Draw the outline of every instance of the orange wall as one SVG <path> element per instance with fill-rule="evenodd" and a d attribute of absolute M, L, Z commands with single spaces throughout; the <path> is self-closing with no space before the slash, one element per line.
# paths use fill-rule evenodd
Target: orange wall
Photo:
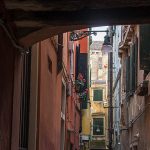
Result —
<path fill-rule="evenodd" d="M 59 150 L 60 148 L 60 141 L 61 117 L 61 96 L 62 78 L 63 76 L 65 80 L 66 79 L 69 77 L 70 73 L 70 55 L 68 49 L 68 38 L 67 34 L 64 34 L 63 40 L 63 60 L 65 67 L 64 71 L 66 71 L 67 75 L 62 73 L 63 71 L 59 74 L 57 76 L 57 57 L 56 52 L 52 44 L 49 39 L 43 41 L 39 43 L 40 47 L 39 76 L 39 95 L 38 114 L 39 118 L 38 119 L 38 145 L 37 149 L 40 150 L 49 150 L 47 149 L 54 150 Z M 66 140 L 71 140 L 69 141 L 76 145 L 75 146 L 78 150 L 79 140 L 80 115 L 79 113 L 76 109 L 76 104 L 77 100 L 76 95 L 74 89 L 73 89 L 72 93 L 72 95 L 67 97 L 66 113 Z M 48 66 L 48 57 L 49 57 L 52 63 L 52 72 L 49 71 Z M 68 139 L 69 137 L 67 133 L 68 128 L 74 130 L 75 128 L 75 132 L 71 132 L 70 139 Z M 66 80 L 67 85 L 68 81 Z M 75 68 L 75 63 L 74 66 Z M 76 119 L 75 117 L 76 114 Z"/>
<path fill-rule="evenodd" d="M 67 68 L 68 62 L 68 35 L 69 34 L 65 33 L 63 35 L 63 62 L 66 68 Z"/>
<path fill-rule="evenodd" d="M 57 56 L 53 46 L 52 45 L 49 39 L 45 40 L 40 43 L 40 63 L 39 61 L 40 68 L 39 75 L 40 73 L 39 82 L 39 95 L 38 118 L 38 145 L 38 149 L 41 150 L 56 150 L 60 149 L 60 118 L 61 102 L 60 97 L 61 99 L 61 75 L 60 73 L 57 77 Z M 49 71 L 48 66 L 48 57 L 51 59 L 52 63 L 52 72 Z"/>
<path fill-rule="evenodd" d="M 80 115 L 76 107 L 76 104 L 78 101 L 77 95 L 75 91 L 74 86 L 72 82 L 70 83 L 71 79 L 68 83 L 69 84 L 71 84 L 71 91 L 72 95 L 67 97 L 66 114 L 66 144 L 71 144 L 71 142 L 74 146 L 74 150 L 75 149 L 79 150 L 79 137 L 80 119 Z M 63 51 L 66 51 L 62 53 L 65 55 L 63 56 L 64 60 L 67 73 L 67 78 L 69 78 L 71 77 L 70 72 L 70 52 L 67 45 L 68 45 L 69 39 L 69 32 L 68 34 L 64 34 L 64 45 L 65 43 Z M 74 42 L 74 73 L 73 80 L 75 80 L 75 76 L 76 58 L 76 45 L 80 42 L 76 41 L 78 42 Z M 73 130 L 68 134 L 68 132 L 69 130 Z M 66 145 L 66 149 L 68 146 L 69 145 Z"/>
<path fill-rule="evenodd" d="M 79 39 L 80 47 L 80 53 L 88 53 L 88 43 L 89 45 L 88 40 L 89 37 L 85 37 L 87 38 L 84 38 L 80 40 Z M 83 29 L 85 30 L 80 30 L 83 31 L 88 31 L 88 29 Z"/>

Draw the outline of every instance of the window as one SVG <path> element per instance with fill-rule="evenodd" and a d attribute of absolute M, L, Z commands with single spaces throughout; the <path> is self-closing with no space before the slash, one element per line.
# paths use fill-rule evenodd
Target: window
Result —
<path fill-rule="evenodd" d="M 139 38 L 140 46 L 140 69 L 141 69 L 148 73 L 150 70 L 150 60 L 149 62 L 150 54 L 150 41 L 149 43 L 150 35 L 150 25 L 148 24 L 144 24 L 146 25 L 140 25 L 140 40 Z"/>
<path fill-rule="evenodd" d="M 137 84 L 137 71 L 138 55 L 137 57 L 138 53 L 138 40 L 136 37 L 135 43 L 131 46 L 130 47 L 130 57 L 129 55 L 126 59 L 126 93 L 130 93 L 130 95 L 133 95 L 134 90 L 135 91 Z"/>
<path fill-rule="evenodd" d="M 127 94 L 130 90 L 130 70 L 129 72 L 130 68 L 130 57 L 129 55 L 126 59 L 126 92 Z"/>
<path fill-rule="evenodd" d="M 136 88 L 137 80 L 136 82 L 137 78 L 137 66 L 138 60 L 137 62 L 138 47 L 138 40 L 136 37 L 136 40 L 134 44 L 130 47 L 130 85 L 129 83 L 130 91 L 133 92 L 134 92 Z"/>
<path fill-rule="evenodd" d="M 104 118 L 93 118 L 93 135 L 104 135 Z"/>
<path fill-rule="evenodd" d="M 63 48 L 63 34 L 59 34 L 58 37 L 58 44 L 57 57 L 57 73 L 59 74 L 62 69 L 62 62 Z"/>
<path fill-rule="evenodd" d="M 99 64 L 99 69 L 102 69 L 102 64 Z"/>
<path fill-rule="evenodd" d="M 94 89 L 93 92 L 93 101 L 103 101 L 103 90 L 101 89 Z"/>

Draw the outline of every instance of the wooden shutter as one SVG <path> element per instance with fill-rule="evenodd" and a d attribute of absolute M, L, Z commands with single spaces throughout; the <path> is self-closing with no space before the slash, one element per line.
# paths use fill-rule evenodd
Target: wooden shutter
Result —
<path fill-rule="evenodd" d="M 89 79 L 89 87 L 91 87 L 91 69 L 90 67 Z"/>
<path fill-rule="evenodd" d="M 76 65 L 75 69 L 76 75 L 76 79 L 77 79 L 79 72 L 79 67 L 80 53 L 80 45 L 78 46 L 76 46 Z"/>
<path fill-rule="evenodd" d="M 57 73 L 59 74 L 62 69 L 62 62 L 63 48 L 63 34 L 59 34 L 58 37 L 58 44 L 57 57 Z"/>
<path fill-rule="evenodd" d="M 135 47 L 135 64 L 134 62 L 135 66 L 135 90 L 137 86 L 137 80 L 138 66 L 138 38 L 136 38 L 135 45 L 134 49 Z"/>
<path fill-rule="evenodd" d="M 127 58 L 131 60 L 128 60 L 126 69 L 127 69 L 126 72 L 127 70 L 126 74 L 127 72 L 127 92 L 129 92 L 129 88 L 130 90 L 130 93 L 133 93 L 135 91 L 137 84 L 137 73 L 138 57 L 138 39 L 136 38 L 135 44 L 131 46 L 130 51 L 130 58 Z M 129 62 L 130 64 L 130 69 L 127 67 L 129 67 L 128 64 Z M 129 87 L 128 86 L 130 86 L 130 88 Z"/>
<path fill-rule="evenodd" d="M 144 70 L 149 72 L 150 70 L 150 25 L 148 24 L 144 25 L 140 25 L 140 69 Z"/>
<path fill-rule="evenodd" d="M 126 92 L 127 94 L 130 90 L 130 57 L 129 55 L 126 59 Z"/>
<path fill-rule="evenodd" d="M 135 66 L 136 68 L 135 59 L 135 44 L 131 46 L 130 53 L 130 84 L 129 82 L 130 86 L 130 91 L 131 93 L 135 91 Z"/>
<path fill-rule="evenodd" d="M 129 84 L 130 88 L 130 91 L 132 91 L 132 87 L 133 83 L 132 85 L 133 79 L 133 44 L 130 48 L 130 67 L 129 72 L 130 80 Z"/>

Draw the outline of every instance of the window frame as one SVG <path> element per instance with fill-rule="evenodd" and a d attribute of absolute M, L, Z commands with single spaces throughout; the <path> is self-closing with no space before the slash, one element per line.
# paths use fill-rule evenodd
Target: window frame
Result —
<path fill-rule="evenodd" d="M 105 116 L 93 116 L 92 119 L 92 136 L 99 137 L 104 137 L 105 135 Z M 95 119 L 100 118 L 98 119 L 103 118 L 103 135 L 94 135 L 93 133 L 94 119 L 97 118 Z"/>
<path fill-rule="evenodd" d="M 93 102 L 98 103 L 103 103 L 104 99 L 104 88 L 93 88 L 92 91 L 92 98 Z M 102 90 L 102 100 L 94 100 L 94 90 Z"/>

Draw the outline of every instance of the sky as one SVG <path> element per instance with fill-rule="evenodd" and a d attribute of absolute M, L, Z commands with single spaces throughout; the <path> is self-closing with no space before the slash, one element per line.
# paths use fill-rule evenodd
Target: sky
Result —
<path fill-rule="evenodd" d="M 104 32 L 98 32 L 96 36 L 92 35 L 92 40 L 95 41 L 104 41 L 104 36 L 107 34 Z M 96 31 L 94 30 L 98 31 L 101 30 L 99 31 L 103 30 L 107 30 L 108 26 L 103 26 L 99 27 L 94 27 L 93 26 L 92 31 Z"/>

